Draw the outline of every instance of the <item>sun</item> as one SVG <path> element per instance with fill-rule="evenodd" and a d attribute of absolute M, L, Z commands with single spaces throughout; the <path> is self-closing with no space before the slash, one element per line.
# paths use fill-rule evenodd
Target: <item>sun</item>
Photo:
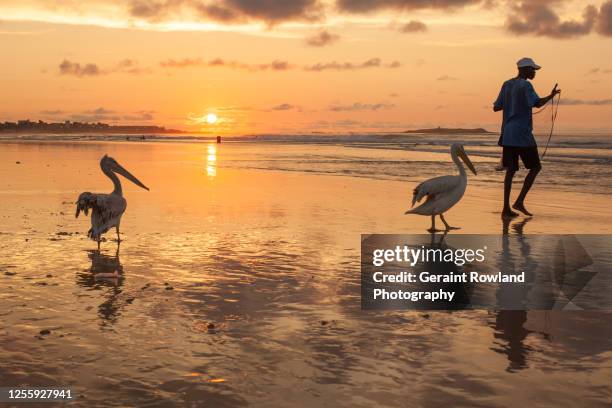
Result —
<path fill-rule="evenodd" d="M 205 118 L 206 122 L 209 124 L 213 124 L 217 122 L 218 118 L 216 114 L 212 113 L 208 113 Z"/>

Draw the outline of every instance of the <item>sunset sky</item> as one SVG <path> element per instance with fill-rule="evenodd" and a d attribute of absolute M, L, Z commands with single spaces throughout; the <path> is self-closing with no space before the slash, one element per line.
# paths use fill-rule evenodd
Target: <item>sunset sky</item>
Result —
<path fill-rule="evenodd" d="M 184 130 L 220 134 L 392 131 L 428 126 L 482 126 L 496 131 L 501 116 L 490 109 L 503 81 L 515 75 L 515 61 L 527 55 L 543 66 L 533 83 L 540 96 L 546 96 L 556 81 L 563 90 L 558 125 L 563 130 L 612 130 L 612 1 L 539 0 L 535 1 L 413 0 L 158 0 L 154 1 L 86 0 L 0 0 L 0 85 L 0 121 L 22 119 L 98 121 L 116 124 L 153 124 Z M 206 116 L 212 113 L 218 117 L 215 123 L 207 123 Z M 548 126 L 547 118 L 538 118 L 538 126 Z"/>

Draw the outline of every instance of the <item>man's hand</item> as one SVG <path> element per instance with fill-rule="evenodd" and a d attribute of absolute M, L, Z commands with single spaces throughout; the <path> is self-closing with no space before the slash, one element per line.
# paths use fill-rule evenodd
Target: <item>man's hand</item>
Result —
<path fill-rule="evenodd" d="M 541 108 L 542 107 L 548 102 L 561 92 L 561 90 L 557 88 L 558 84 L 555 84 L 555 85 L 550 94 L 550 95 L 547 96 L 543 98 L 541 98 L 536 102 L 534 106 L 537 108 Z"/>

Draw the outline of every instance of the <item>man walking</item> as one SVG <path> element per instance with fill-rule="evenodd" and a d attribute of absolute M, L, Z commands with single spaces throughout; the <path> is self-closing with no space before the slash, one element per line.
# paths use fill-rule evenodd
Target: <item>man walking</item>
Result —
<path fill-rule="evenodd" d="M 495 102 L 493 108 L 495 112 L 503 110 L 503 118 L 499 143 L 503 148 L 503 155 L 502 162 L 506 172 L 504 183 L 504 204 L 501 217 L 515 217 L 519 215 L 511 209 L 509 203 L 513 177 L 519 168 L 519 157 L 529 172 L 525 178 L 521 192 L 512 206 L 512 208 L 529 216 L 533 215 L 525 208 L 524 200 L 541 168 L 540 160 L 536 142 L 533 135 L 532 114 L 532 107 L 540 108 L 560 92 L 556 85 L 548 96 L 540 98 L 529 81 L 535 78 L 536 71 L 542 68 L 530 58 L 522 58 L 517 62 L 518 70 L 518 77 L 505 81 Z"/>

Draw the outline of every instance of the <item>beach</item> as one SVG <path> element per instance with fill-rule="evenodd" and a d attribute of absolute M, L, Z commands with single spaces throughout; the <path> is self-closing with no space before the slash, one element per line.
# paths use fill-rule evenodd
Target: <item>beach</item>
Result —
<path fill-rule="evenodd" d="M 0 279 L 5 290 L 0 295 L 0 371 L 3 384 L 70 386 L 81 393 L 74 406 L 93 406 L 104 401 L 117 405 L 184 406 L 206 398 L 211 406 L 285 406 L 298 400 L 302 406 L 521 406 L 536 401 L 554 406 L 603 406 L 610 401 L 612 346 L 609 312 L 542 311 L 377 312 L 360 310 L 360 234 L 384 233 L 405 234 L 424 233 L 432 221 L 427 217 L 406 214 L 417 180 L 455 172 L 445 146 L 411 149 L 322 143 L 306 145 L 284 141 L 258 143 L 71 141 L 21 141 L 0 142 Z M 595 177 L 609 171 L 607 150 L 586 148 L 559 159 L 557 146 L 526 202 L 534 218 L 520 217 L 505 226 L 500 217 L 503 173 L 493 172 L 500 153 L 490 146 L 476 146 L 471 156 L 479 176 L 468 175 L 468 190 L 460 203 L 445 215 L 450 224 L 462 227 L 450 234 L 474 233 L 491 234 L 609 234 L 612 230 L 608 180 Z M 82 191 L 110 192 L 113 186 L 98 168 L 102 155 L 109 154 L 151 189 L 147 192 L 122 179 L 128 206 L 121 223 L 122 241 L 119 247 L 111 230 L 97 252 L 96 243 L 86 238 L 90 218 L 74 216 L 76 199 Z M 116 273 L 117 278 L 95 279 L 95 273 Z M 557 174 L 565 167 L 569 182 Z"/>

